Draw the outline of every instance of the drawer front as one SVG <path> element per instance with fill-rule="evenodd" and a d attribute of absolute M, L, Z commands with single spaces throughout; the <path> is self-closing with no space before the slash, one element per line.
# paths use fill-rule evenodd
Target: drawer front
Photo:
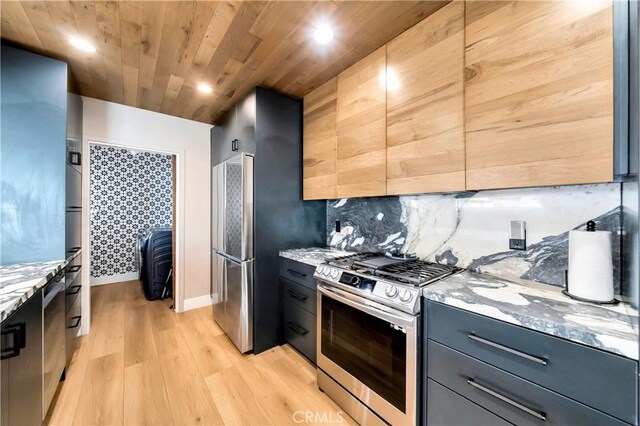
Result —
<path fill-rule="evenodd" d="M 65 242 L 67 257 L 81 248 L 81 233 L 82 227 L 81 223 L 82 217 L 82 212 L 79 210 L 67 210 L 65 213 Z"/>
<path fill-rule="evenodd" d="M 79 274 L 72 283 L 66 287 L 65 294 L 65 312 L 68 313 L 71 309 L 74 303 L 78 297 L 81 292 L 82 286 L 82 280 Z"/>
<path fill-rule="evenodd" d="M 315 364 L 316 362 L 316 316 L 310 313 L 297 305 L 292 303 L 287 300 L 283 300 L 283 332 L 285 340 L 297 349 Z"/>
<path fill-rule="evenodd" d="M 75 279 L 80 276 L 81 266 L 81 255 L 77 255 L 66 267 L 65 270 L 66 288 L 68 288 Z"/>
<path fill-rule="evenodd" d="M 429 378 L 441 384 L 502 418 L 519 425 L 624 425 L 625 423 L 587 406 L 470 357 L 430 340 L 428 340 L 428 372 Z M 603 394 L 600 388 L 591 388 L 594 393 Z"/>
<path fill-rule="evenodd" d="M 313 276 L 316 268 L 314 266 L 294 261 L 286 258 L 280 257 L 279 271 L 281 276 L 311 289 L 316 290 L 316 285 Z"/>
<path fill-rule="evenodd" d="M 75 349 L 77 337 L 81 324 L 82 319 L 81 298 L 79 293 L 68 312 L 66 313 L 65 330 L 66 361 L 67 365 L 68 365 Z"/>
<path fill-rule="evenodd" d="M 68 164 L 66 166 L 66 209 L 82 209 L 82 204 L 81 179 L 82 176 L 81 173 L 72 166 Z"/>
<path fill-rule="evenodd" d="M 625 358 L 503 322 L 430 301 L 427 308 L 427 328 L 428 338 L 583 403 L 633 424 L 636 424 L 637 396 L 637 362 Z M 607 392 L 593 392 L 593 389 L 607 389 Z"/>
<path fill-rule="evenodd" d="M 426 422 L 428 426 L 458 426 L 463 425 L 486 426 L 506 426 L 511 424 L 476 404 L 464 398 L 452 391 L 428 378 L 427 390 L 427 413 Z"/>
<path fill-rule="evenodd" d="M 316 315 L 317 306 L 316 299 L 316 291 L 309 288 L 293 282 L 281 277 L 280 280 L 280 292 L 283 299 L 299 306 L 306 310 L 312 314 Z"/>

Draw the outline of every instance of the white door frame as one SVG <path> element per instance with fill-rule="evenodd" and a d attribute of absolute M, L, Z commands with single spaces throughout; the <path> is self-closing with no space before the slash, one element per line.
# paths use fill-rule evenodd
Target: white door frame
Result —
<path fill-rule="evenodd" d="M 175 233 L 176 261 L 173 272 L 175 281 L 174 308 L 176 312 L 182 312 L 184 304 L 183 288 L 184 274 L 184 249 L 183 245 L 184 225 L 184 162 L 185 154 L 183 149 L 168 150 L 164 147 L 152 145 L 146 142 L 142 145 L 131 142 L 124 142 L 102 137 L 83 134 L 83 145 L 84 159 L 82 167 L 82 196 L 83 200 L 82 223 L 82 266 L 83 283 L 82 302 L 83 321 L 81 327 L 81 335 L 89 334 L 91 319 L 91 308 L 90 295 L 91 289 L 89 268 L 90 262 L 89 196 L 90 184 L 90 145 L 100 145 L 117 148 L 130 149 L 147 152 L 167 154 L 176 156 L 176 192 L 175 196 L 176 204 L 175 208 L 176 212 L 175 223 L 172 224 Z"/>

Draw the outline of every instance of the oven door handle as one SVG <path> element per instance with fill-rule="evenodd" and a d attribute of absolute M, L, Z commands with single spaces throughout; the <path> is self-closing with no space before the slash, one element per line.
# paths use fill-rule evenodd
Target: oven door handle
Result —
<path fill-rule="evenodd" d="M 415 329 L 417 324 L 417 318 L 408 314 L 404 314 L 398 311 L 391 312 L 382 305 L 375 302 L 370 301 L 335 288 L 331 288 L 319 283 L 317 289 L 321 294 L 345 304 L 373 316 L 403 327 L 407 329 Z"/>

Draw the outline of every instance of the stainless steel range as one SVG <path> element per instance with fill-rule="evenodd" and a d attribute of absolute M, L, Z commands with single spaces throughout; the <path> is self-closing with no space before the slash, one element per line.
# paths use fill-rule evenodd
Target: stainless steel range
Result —
<path fill-rule="evenodd" d="M 392 256 L 375 253 L 362 253 L 327 260 L 317 267 L 314 275 L 318 283 L 317 361 L 318 365 L 318 386 L 360 424 L 385 423 L 403 425 L 417 424 L 418 393 L 417 386 L 419 375 L 421 287 L 458 272 L 459 268 L 420 261 L 409 256 Z"/>

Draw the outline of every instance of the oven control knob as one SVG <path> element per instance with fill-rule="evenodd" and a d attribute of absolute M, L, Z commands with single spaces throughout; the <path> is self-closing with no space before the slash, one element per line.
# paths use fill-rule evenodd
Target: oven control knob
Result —
<path fill-rule="evenodd" d="M 397 296 L 398 292 L 398 288 L 392 285 L 388 285 L 385 289 L 385 293 L 387 297 L 393 298 Z"/>
<path fill-rule="evenodd" d="M 318 266 L 317 269 L 318 274 L 323 274 L 323 273 L 325 269 L 325 267 L 323 266 Z"/>
<path fill-rule="evenodd" d="M 339 275 L 339 272 L 337 270 L 334 270 L 330 271 L 330 276 L 334 279 L 338 279 Z"/>
<path fill-rule="evenodd" d="M 408 302 L 412 299 L 412 295 L 410 291 L 406 289 L 403 289 L 399 294 L 399 299 L 403 302 Z"/>

